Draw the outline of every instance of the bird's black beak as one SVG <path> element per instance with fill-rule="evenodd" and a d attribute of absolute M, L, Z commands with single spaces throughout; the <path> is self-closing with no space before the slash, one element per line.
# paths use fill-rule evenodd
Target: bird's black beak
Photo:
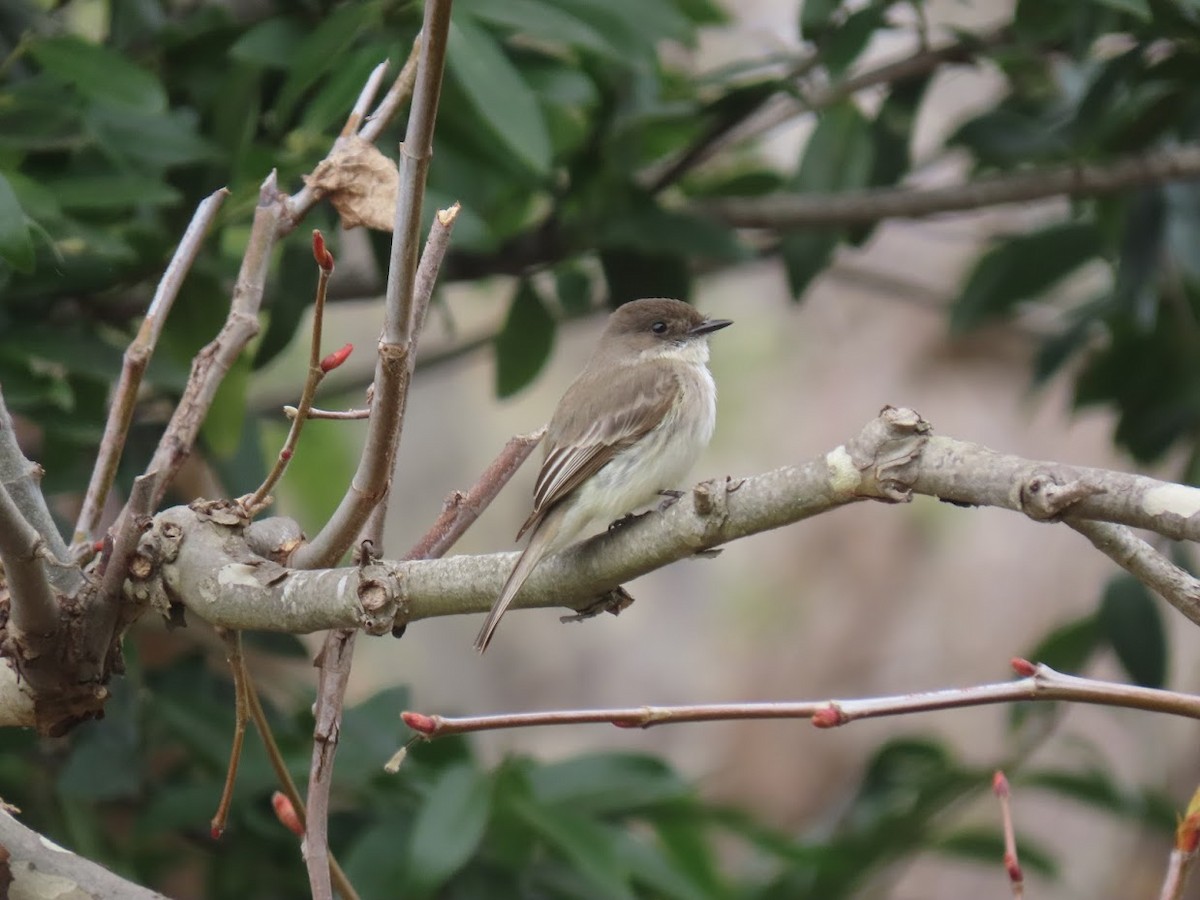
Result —
<path fill-rule="evenodd" d="M 689 336 L 703 336 L 724 328 L 732 324 L 732 320 L 720 319 L 706 319 L 706 320 L 692 327 L 688 332 Z"/>

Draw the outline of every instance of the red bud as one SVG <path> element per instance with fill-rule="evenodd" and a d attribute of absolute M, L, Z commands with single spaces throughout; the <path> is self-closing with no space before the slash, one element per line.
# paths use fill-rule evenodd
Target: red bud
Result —
<path fill-rule="evenodd" d="M 437 725 L 434 717 L 419 713 L 406 711 L 401 713 L 401 718 L 408 727 L 423 734 L 433 734 L 437 729 Z"/>
<path fill-rule="evenodd" d="M 285 461 L 290 461 L 293 455 L 293 451 L 288 448 L 283 448 L 280 452 L 280 458 Z"/>
<path fill-rule="evenodd" d="M 327 273 L 331 273 L 334 268 L 334 258 L 327 248 L 322 233 L 318 230 L 314 228 L 313 233 L 312 242 L 314 259 L 319 267 Z"/>
<path fill-rule="evenodd" d="M 830 728 L 837 727 L 845 723 L 846 720 L 842 711 L 836 704 L 830 703 L 828 706 L 818 711 L 812 715 L 811 721 L 814 726 L 820 728 Z"/>
<path fill-rule="evenodd" d="M 1010 794 L 1010 787 L 1006 777 L 1002 771 L 997 770 L 993 777 L 992 787 L 994 794 L 998 797 L 1008 797 Z"/>
<path fill-rule="evenodd" d="M 218 840 L 223 836 L 224 830 L 224 826 L 213 823 L 210 828 L 210 837 L 214 840 Z"/>
<path fill-rule="evenodd" d="M 1023 874 L 1020 866 L 1015 854 L 1006 852 L 1004 858 L 1004 864 L 1011 882 L 1019 884 L 1023 882 Z"/>
<path fill-rule="evenodd" d="M 327 373 L 337 368 L 343 364 L 353 351 L 353 345 L 349 343 L 338 350 L 332 352 L 322 359 L 319 365 L 322 372 Z"/>
<path fill-rule="evenodd" d="M 1016 674 L 1026 677 L 1033 676 L 1036 672 L 1036 666 L 1031 662 L 1023 658 L 1015 657 L 1010 661 L 1010 665 Z"/>
<path fill-rule="evenodd" d="M 278 821 L 296 836 L 303 837 L 305 829 L 300 820 L 290 799 L 280 791 L 275 791 L 272 795 L 271 802 Z"/>

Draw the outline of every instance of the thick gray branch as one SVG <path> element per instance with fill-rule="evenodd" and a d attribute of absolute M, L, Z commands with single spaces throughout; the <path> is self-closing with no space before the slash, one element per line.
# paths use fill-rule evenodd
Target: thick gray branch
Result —
<path fill-rule="evenodd" d="M 3 897 L 22 898 L 53 898 L 75 900 L 168 900 L 163 895 L 125 880 L 106 869 L 55 844 L 23 825 L 6 811 L 0 809 L 0 847 L 7 852 L 7 858 L 0 862 L 0 873 L 7 874 L 11 880 L 3 880 Z"/>
<path fill-rule="evenodd" d="M 907 501 L 916 492 L 963 505 L 996 506 L 1018 511 L 1038 521 L 1089 520 L 1116 522 L 1191 541 L 1200 537 L 1200 490 L 1136 475 L 1036 461 L 998 453 L 979 445 L 931 435 L 931 427 L 911 410 L 888 408 L 851 441 L 814 460 L 752 477 L 703 482 L 667 510 L 569 548 L 540 565 L 513 605 L 518 608 L 556 606 L 583 608 L 622 583 L 657 568 L 736 539 L 798 521 L 858 500 Z M 421 618 L 487 611 L 517 557 L 515 553 L 400 562 L 381 561 L 365 568 L 298 571 L 254 557 L 234 530 L 182 506 L 158 515 L 154 528 L 143 539 L 144 577 L 131 585 L 136 596 L 162 606 L 181 604 L 212 623 L 226 627 L 303 632 L 340 627 L 361 627 L 375 634 Z"/>
<path fill-rule="evenodd" d="M 932 188 L 893 187 L 869 189 L 833 194 L 777 194 L 706 201 L 696 208 L 732 226 L 781 230 L 870 223 L 893 218 L 922 218 L 940 214 L 1063 196 L 1075 197 L 1107 195 L 1140 186 L 1200 178 L 1200 145 L 1187 145 L 1095 164 L 1070 164 L 979 178 L 964 184 Z"/>

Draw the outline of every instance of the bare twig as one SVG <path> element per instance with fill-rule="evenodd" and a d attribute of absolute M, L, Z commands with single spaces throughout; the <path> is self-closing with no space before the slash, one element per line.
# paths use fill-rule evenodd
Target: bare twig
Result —
<path fill-rule="evenodd" d="M 59 606 L 47 572 L 46 544 L 35 528 L 27 521 L 4 485 L 0 483 L 0 581 L 6 581 L 9 591 L 10 625 L 21 633 L 21 639 L 40 642 L 53 636 L 59 629 Z"/>
<path fill-rule="evenodd" d="M 705 201 L 696 205 L 696 210 L 735 227 L 778 229 L 783 230 L 870 223 L 893 218 L 922 218 L 946 213 L 1061 196 L 1076 197 L 1106 195 L 1141 186 L 1200 178 L 1200 145 L 1190 144 L 1123 157 L 1107 163 L 1058 165 L 1012 173 L 981 177 L 965 184 L 931 188 L 887 187 L 832 194 L 776 194 L 752 198 L 733 198 Z"/>
<path fill-rule="evenodd" d="M 874 698 L 796 702 L 634 707 L 602 710 L 566 710 L 465 717 L 447 717 L 411 712 L 402 713 L 406 725 L 428 738 L 490 730 L 556 725 L 604 723 L 624 728 L 647 728 L 659 725 L 714 721 L 777 719 L 808 719 L 819 728 L 837 727 L 857 720 L 1023 701 L 1067 700 L 1080 703 L 1146 710 L 1200 719 L 1200 697 L 1175 692 L 1107 682 L 1063 674 L 1044 665 L 1034 665 L 1024 660 L 1013 660 L 1013 668 L 1024 677 L 1016 681 Z"/>
<path fill-rule="evenodd" d="M 330 564 L 341 557 L 356 534 L 360 535 L 361 566 L 369 566 L 372 549 L 381 546 L 384 520 L 382 502 L 389 488 L 404 417 L 417 340 L 429 298 L 417 294 L 420 218 L 442 80 L 452 0 L 428 0 L 424 9 L 423 41 L 412 50 L 418 57 L 412 103 L 405 143 L 401 146 L 399 183 L 384 315 L 365 444 L 357 472 L 337 511 L 309 546 L 299 549 L 293 561 L 301 569 Z M 332 900 L 327 829 L 328 802 L 343 706 L 357 632 L 345 629 L 329 633 L 317 662 L 319 677 L 305 835 L 306 862 L 314 900 Z M 431 293 L 444 242 L 430 273 L 428 288 Z M 447 233 L 457 207 L 442 224 Z M 301 405 L 295 421 L 301 420 L 308 411 Z"/>
<path fill-rule="evenodd" d="M 494 499 L 541 441 L 546 431 L 544 426 L 535 432 L 510 439 L 501 452 L 480 477 L 476 484 L 465 493 L 456 491 L 448 497 L 438 518 L 428 531 L 406 555 L 408 559 L 437 559 L 446 553 Z"/>
<path fill-rule="evenodd" d="M 370 408 L 361 408 L 342 410 L 327 410 L 314 407 L 310 407 L 305 418 L 341 421 L 353 421 L 367 419 L 370 414 Z M 297 407 L 284 405 L 283 411 L 289 419 L 294 419 L 300 411 Z"/>
<path fill-rule="evenodd" d="M 309 364 L 297 412 L 292 421 L 287 437 L 270 472 L 256 491 L 243 505 L 250 517 L 254 517 L 270 502 L 269 494 L 282 476 L 296 449 L 319 385 L 327 370 L 322 361 L 321 347 L 323 319 L 328 283 L 334 268 L 333 256 L 327 249 L 322 235 L 318 229 L 313 231 L 313 248 L 318 270 L 318 278 L 313 309 Z"/>
<path fill-rule="evenodd" d="M 1005 848 L 1003 861 L 1010 883 L 1013 896 L 1019 900 L 1024 897 L 1023 876 L 1018 857 L 1011 806 L 1011 791 L 1009 783 L 1002 771 L 996 771 L 993 780 L 993 791 L 1000 803 Z"/>
<path fill-rule="evenodd" d="M 385 318 L 374 382 L 374 395 L 363 452 L 350 486 L 336 510 L 310 544 L 298 551 L 296 565 L 307 568 L 332 564 L 344 554 L 387 489 L 404 414 L 415 346 L 417 318 L 415 274 L 417 270 L 420 216 L 440 91 L 450 4 L 433 2 L 427 4 L 420 58 L 406 138 L 401 150 L 399 190 L 385 304 Z"/>
<path fill-rule="evenodd" d="M 190 453 L 201 425 L 222 380 L 246 346 L 259 331 L 258 315 L 275 242 L 281 204 L 275 175 L 273 171 L 262 186 L 251 232 L 233 293 L 230 311 L 219 333 L 195 358 L 187 384 L 146 471 L 155 480 L 151 506 L 158 505 L 179 468 Z"/>
<path fill-rule="evenodd" d="M 68 548 L 53 519 L 40 488 L 42 469 L 24 456 L 18 443 L 14 424 L 4 400 L 2 386 L 0 384 L 0 488 L 6 490 L 24 520 L 36 530 L 42 539 L 49 554 L 57 560 L 69 559 Z M 49 580 L 63 595 L 72 596 L 84 582 L 79 567 L 55 567 L 51 568 L 48 573 Z"/>
<path fill-rule="evenodd" d="M 1068 519 L 1067 524 L 1073 529 L 1088 538 L 1094 546 L 1193 621 L 1200 623 L 1200 582 L 1185 570 L 1177 566 L 1125 526 L 1095 521 Z"/>
<path fill-rule="evenodd" d="M 1160 895 L 1160 900 L 1182 900 L 1184 890 L 1200 846 L 1200 789 L 1193 794 L 1184 815 L 1177 824 L 1175 844 L 1170 855 L 1168 867 Z"/>
<path fill-rule="evenodd" d="M 306 821 L 306 809 L 298 788 L 291 776 L 271 729 L 252 678 L 248 670 L 244 674 L 246 681 L 250 715 L 263 740 L 269 762 L 303 829 Z M 331 852 L 328 857 L 333 885 L 344 900 L 358 900 L 358 895 Z"/>
<path fill-rule="evenodd" d="M 222 187 L 200 203 L 161 279 L 137 334 L 124 353 L 122 371 L 113 396 L 96 460 L 75 527 L 72 550 L 79 556 L 88 555 L 105 502 L 115 477 L 136 404 L 141 381 L 176 297 L 202 245 L 204 239 L 229 191 Z"/>
<path fill-rule="evenodd" d="M 364 85 L 340 133 L 339 138 L 350 136 L 357 133 L 373 102 L 389 66 L 386 60 L 375 66 Z"/>
<path fill-rule="evenodd" d="M 315 664 L 319 670 L 319 682 L 315 708 L 314 743 L 307 796 L 304 845 L 310 883 L 314 900 L 332 900 L 330 853 L 328 845 L 328 804 L 345 692 L 349 679 L 357 631 L 340 629 L 329 632 Z"/>
<path fill-rule="evenodd" d="M 225 829 L 232 800 L 241 756 L 249 709 L 247 676 L 240 632 L 223 629 L 217 630 L 226 647 L 227 660 L 231 671 L 235 694 L 235 712 L 234 731 L 225 781 L 218 807 L 209 827 L 214 839 L 220 838 Z"/>
<path fill-rule="evenodd" d="M 420 55 L 422 33 L 418 33 L 414 40 L 408 57 L 396 79 L 386 95 L 362 127 L 359 136 L 365 140 L 372 142 L 377 140 L 391 120 L 413 92 Z"/>

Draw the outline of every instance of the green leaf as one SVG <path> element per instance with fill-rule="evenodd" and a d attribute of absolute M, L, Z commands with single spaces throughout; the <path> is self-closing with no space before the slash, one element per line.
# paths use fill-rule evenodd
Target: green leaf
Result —
<path fill-rule="evenodd" d="M 831 76 L 840 76 L 848 69 L 864 50 L 877 30 L 885 24 L 886 5 L 873 4 L 849 15 L 843 23 L 820 39 L 821 59 Z M 811 0 L 805 0 L 804 7 L 807 8 Z"/>
<path fill-rule="evenodd" d="M 543 174 L 549 172 L 551 161 L 551 144 L 545 120 L 534 94 L 496 40 L 486 31 L 466 18 L 451 22 L 447 51 L 447 67 L 473 105 L 478 116 L 517 157 L 536 173 Z"/>
<path fill-rule="evenodd" d="M 635 900 L 629 885 L 629 876 L 618 851 L 617 833 L 600 823 L 586 818 L 571 810 L 541 805 L 531 802 L 513 801 L 511 805 L 513 810 L 545 843 L 559 852 L 585 878 L 596 886 L 606 900 Z"/>
<path fill-rule="evenodd" d="M 504 325 L 495 342 L 496 360 L 496 393 L 501 398 L 512 395 L 530 383 L 547 361 L 554 342 L 556 323 L 530 282 L 523 279 L 517 290 Z"/>
<path fill-rule="evenodd" d="M 105 719 L 80 728 L 64 767 L 58 776 L 58 788 L 64 795 L 93 802 L 136 798 L 141 791 L 146 774 L 145 761 L 141 752 L 136 688 L 125 679 L 113 681 L 111 688 L 112 694 L 105 707 Z"/>
<path fill-rule="evenodd" d="M 703 217 L 681 211 L 664 209 L 649 198 L 636 198 L 631 209 L 613 214 L 600 229 L 596 239 L 600 246 L 635 249 L 645 252 L 731 262 L 748 259 L 749 253 L 738 241 L 732 230 Z"/>
<path fill-rule="evenodd" d="M 374 819 L 351 842 L 343 861 L 348 878 L 362 897 L 371 898 L 399 897 L 398 888 L 408 882 L 411 874 L 408 856 L 396 850 L 413 840 L 413 819 L 398 810 L 386 810 L 382 816 Z M 339 771 L 345 767 L 339 764 Z"/>
<path fill-rule="evenodd" d="M 182 198 L 181 193 L 163 180 L 139 174 L 114 174 L 91 176 L 71 176 L 46 180 L 44 184 L 60 207 L 67 210 L 88 210 L 127 209 L 143 205 L 152 206 L 171 206 L 179 203 Z"/>
<path fill-rule="evenodd" d="M 160 168 L 206 160 L 215 155 L 212 145 L 198 133 L 196 114 L 191 110 L 176 110 L 163 114 L 150 115 L 118 109 L 105 107 L 89 109 L 86 116 L 87 125 L 101 145 L 118 156 L 133 162 L 141 162 Z"/>
<path fill-rule="evenodd" d="M 306 33 L 305 27 L 299 22 L 290 18 L 281 16 L 262 21 L 245 32 L 232 45 L 227 52 L 230 58 L 257 66 L 285 69 L 289 68 Z"/>
<path fill-rule="evenodd" d="M 832 25 L 832 21 L 841 4 L 841 0 L 802 0 L 800 10 L 800 19 L 799 23 L 801 37 L 807 41 L 818 40 Z"/>
<path fill-rule="evenodd" d="M 1044 637 L 1025 657 L 1035 663 L 1043 663 L 1065 673 L 1078 673 L 1083 669 L 1098 645 L 1100 637 L 1095 616 L 1086 615 L 1057 627 Z"/>
<path fill-rule="evenodd" d="M 613 308 L 630 300 L 648 297 L 668 297 L 687 301 L 691 297 L 692 276 L 686 260 L 678 256 L 643 253 L 637 250 L 616 248 L 611 248 L 600 251 L 601 263 L 608 289 L 608 305 Z"/>
<path fill-rule="evenodd" d="M 530 782 L 536 802 L 541 804 L 562 806 L 587 815 L 608 815 L 641 810 L 688 797 L 691 793 L 684 781 L 659 758 L 638 754 L 606 753 L 585 755 L 541 767 L 530 774 Z"/>
<path fill-rule="evenodd" d="M 274 108 L 275 115 L 281 124 L 289 121 L 295 107 L 308 89 L 327 71 L 341 60 L 343 55 L 361 33 L 377 23 L 381 6 L 375 2 L 360 2 L 343 5 L 324 18 L 319 26 L 311 31 L 295 49 L 291 55 L 289 74 L 281 90 Z"/>
<path fill-rule="evenodd" d="M 1157 275 L 1161 267 L 1163 246 L 1167 222 L 1166 200 L 1163 191 L 1157 188 L 1150 188 L 1138 192 L 1129 200 L 1122 231 L 1113 295 L 1117 308 L 1130 311 L 1137 324 L 1144 328 L 1151 328 L 1158 309 Z"/>
<path fill-rule="evenodd" d="M 1151 11 L 1146 0 L 1091 0 L 1099 5 L 1132 15 L 1144 22 L 1152 21 Z"/>
<path fill-rule="evenodd" d="M 1098 615 L 1100 633 L 1108 640 L 1125 670 L 1136 683 L 1145 687 L 1160 688 L 1165 684 L 1168 652 L 1166 636 L 1158 603 L 1144 585 L 1133 576 L 1121 575 L 1111 580 L 1104 591 Z"/>
<path fill-rule="evenodd" d="M 32 271 L 34 263 L 34 255 L 33 244 L 25 214 L 8 180 L 0 173 L 0 257 L 18 271 L 27 273 Z"/>
<path fill-rule="evenodd" d="M 798 170 L 791 182 L 791 187 L 801 193 L 815 193 L 847 191 L 863 187 L 870 182 L 874 161 L 874 144 L 871 125 L 850 100 L 824 111 L 807 144 Z M 828 264 L 842 237 L 843 232 L 827 229 L 794 232 L 785 236 L 780 248 L 793 297 L 799 300 L 811 282 Z"/>
<path fill-rule="evenodd" d="M 585 316 L 593 308 L 592 297 L 592 278 L 585 269 L 578 265 L 564 262 L 555 268 L 555 276 L 556 294 L 565 314 L 569 317 Z"/>
<path fill-rule="evenodd" d="M 246 398 L 252 361 L 248 354 L 243 354 L 234 364 L 221 382 L 201 429 L 201 433 L 207 446 L 218 457 L 229 457 L 239 448 L 247 411 Z"/>
<path fill-rule="evenodd" d="M 623 48 L 610 42 L 589 23 L 562 9 L 555 3 L 542 2 L 538 0 L 458 0 L 454 11 L 468 14 L 473 18 L 516 31 L 547 42 L 583 49 L 604 57 L 620 60 L 625 58 Z"/>
<path fill-rule="evenodd" d="M 811 283 L 828 265 L 840 241 L 840 236 L 833 231 L 822 230 L 790 233 L 784 236 L 780 244 L 780 251 L 792 297 L 796 300 L 800 300 Z"/>
<path fill-rule="evenodd" d="M 109 48 L 88 42 L 73 36 L 64 36 L 33 42 L 29 48 L 32 55 L 47 73 L 70 84 L 88 98 L 130 111 L 146 114 L 162 113 L 167 107 L 167 93 L 153 74 L 135 65 L 125 56 Z"/>
<path fill-rule="evenodd" d="M 865 186 L 869 181 L 874 159 L 874 152 L 870 124 L 852 101 L 846 101 L 823 112 L 804 150 L 800 165 L 790 187 L 802 193 L 820 193 L 849 190 Z"/>
<path fill-rule="evenodd" d="M 416 894 L 427 895 L 433 893 L 471 858 L 483 837 L 490 810 L 490 786 L 484 774 L 469 765 L 457 765 L 444 770 L 434 783 L 416 817 L 407 850 L 410 890 Z"/>
<path fill-rule="evenodd" d="M 944 855 L 973 861 L 998 868 L 1004 859 L 1005 847 L 1003 838 L 998 827 L 992 830 L 981 828 L 961 828 L 939 839 L 932 844 L 931 849 Z M 1053 879 L 1059 871 L 1056 859 L 1022 840 L 1018 840 L 1018 855 L 1022 868 Z"/>
<path fill-rule="evenodd" d="M 953 332 L 960 333 L 976 327 L 989 319 L 1001 317 L 1022 301 L 1044 294 L 1067 276 L 1101 254 L 1101 239 L 1092 223 L 1065 222 L 1053 225 L 1036 232 L 1016 236 L 998 242 L 977 261 L 951 313 L 950 324 Z"/>

